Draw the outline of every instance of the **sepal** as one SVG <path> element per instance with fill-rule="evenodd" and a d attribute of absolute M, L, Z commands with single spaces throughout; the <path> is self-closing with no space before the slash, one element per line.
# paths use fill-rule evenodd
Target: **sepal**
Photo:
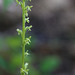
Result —
<path fill-rule="evenodd" d="M 20 72 L 22 73 L 26 73 L 28 75 L 28 71 L 29 71 L 28 67 L 28 63 L 25 63 L 24 68 L 25 69 L 21 68 Z"/>
<path fill-rule="evenodd" d="M 31 55 L 28 53 L 28 49 L 25 53 L 25 56 Z"/>
<path fill-rule="evenodd" d="M 25 73 L 28 74 L 29 69 L 27 69 L 28 67 L 28 63 L 25 63 Z"/>
<path fill-rule="evenodd" d="M 28 17 L 28 13 L 27 12 L 25 13 L 26 17 Z"/>
<path fill-rule="evenodd" d="M 17 0 L 16 0 L 17 4 L 21 5 L 22 8 L 22 2 Z"/>
<path fill-rule="evenodd" d="M 29 17 L 27 18 L 25 18 L 25 22 L 29 23 Z"/>
<path fill-rule="evenodd" d="M 30 35 L 30 37 L 25 39 L 24 42 L 25 45 L 28 45 L 26 44 L 30 45 L 31 41 L 30 42 L 31 37 Z"/>
<path fill-rule="evenodd" d="M 24 69 L 22 67 L 20 70 L 20 73 L 24 73 Z"/>
<path fill-rule="evenodd" d="M 25 72 L 27 75 L 29 70 L 28 67 L 28 63 L 25 63 L 24 67 L 25 65 Z"/>
<path fill-rule="evenodd" d="M 28 29 L 28 31 L 31 31 L 32 25 L 28 26 L 25 27 L 25 33 Z"/>
<path fill-rule="evenodd" d="M 27 6 L 26 5 L 25 10 L 31 11 L 31 8 L 34 6 Z"/>
<path fill-rule="evenodd" d="M 22 30 L 18 29 L 16 30 L 18 33 L 18 35 L 22 34 Z"/>

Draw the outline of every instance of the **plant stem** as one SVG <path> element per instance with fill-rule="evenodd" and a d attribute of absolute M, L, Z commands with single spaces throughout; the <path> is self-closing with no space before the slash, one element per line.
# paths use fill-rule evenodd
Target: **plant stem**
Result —
<path fill-rule="evenodd" d="M 24 56 L 25 50 L 25 46 L 24 42 L 25 38 L 25 10 L 24 12 L 25 4 L 25 0 L 23 0 L 23 4 L 22 11 L 22 68 L 25 69 L 24 65 L 24 61 L 25 55 Z M 24 71 L 21 75 L 25 75 Z"/>
<path fill-rule="evenodd" d="M 21 73 L 21 75 L 28 75 L 28 71 L 29 71 L 28 67 L 28 63 L 25 63 L 24 59 L 25 61 L 25 56 L 28 56 L 29 55 L 28 51 L 29 50 L 25 51 L 25 45 L 29 44 L 27 45 L 29 45 L 31 41 L 30 42 L 31 36 L 27 38 L 26 37 L 25 35 L 27 30 L 30 31 L 31 31 L 32 26 L 31 25 L 29 26 L 25 26 L 26 22 L 29 23 L 28 11 L 31 11 L 32 6 L 25 6 L 26 0 L 24 0 L 20 1 L 16 0 L 17 4 L 21 5 L 22 9 L 22 29 L 23 30 L 17 29 L 18 35 L 21 35 L 22 39 L 22 67 L 20 71 Z M 32 0 L 29 0 L 30 1 Z M 27 1 L 28 1 L 28 0 L 27 0 Z"/>

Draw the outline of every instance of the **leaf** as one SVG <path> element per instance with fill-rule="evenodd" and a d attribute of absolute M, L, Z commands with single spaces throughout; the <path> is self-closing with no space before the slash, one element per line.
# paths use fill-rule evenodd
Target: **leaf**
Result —
<path fill-rule="evenodd" d="M 0 67 L 4 69 L 7 69 L 6 61 L 1 57 L 0 58 Z"/>
<path fill-rule="evenodd" d="M 21 38 L 18 36 L 14 36 L 12 37 L 8 37 L 6 38 L 6 42 L 7 44 L 10 48 L 15 49 L 21 46 Z"/>
<path fill-rule="evenodd" d="M 22 57 L 21 54 L 16 54 L 18 55 L 13 55 L 11 59 L 11 61 L 10 61 L 14 68 L 15 67 L 19 67 L 17 66 L 21 65 L 22 58 L 21 60 Z"/>
<path fill-rule="evenodd" d="M 44 72 L 51 72 L 58 68 L 59 64 L 60 66 L 61 61 L 59 57 L 57 56 L 50 56 L 46 58 L 41 62 L 40 67 L 40 69 Z"/>
<path fill-rule="evenodd" d="M 3 0 L 3 4 L 5 9 L 9 8 L 7 7 L 15 0 Z"/>

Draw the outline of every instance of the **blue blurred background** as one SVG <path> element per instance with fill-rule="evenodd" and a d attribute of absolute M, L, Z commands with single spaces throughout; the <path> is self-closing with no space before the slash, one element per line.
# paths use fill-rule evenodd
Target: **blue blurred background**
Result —
<path fill-rule="evenodd" d="M 30 36 L 31 34 L 32 38 L 31 41 L 32 41 L 30 46 L 27 45 L 26 48 L 26 50 L 29 50 L 30 56 L 29 56 L 26 58 L 25 59 L 26 62 L 29 62 L 29 66 L 30 72 L 29 70 L 29 75 L 75 75 L 75 0 L 32 0 L 32 2 L 26 4 L 32 5 L 35 7 L 33 7 L 31 12 L 29 12 L 30 19 L 30 24 L 25 24 L 28 25 L 30 25 L 31 24 L 33 27 L 31 32 L 27 32 L 27 35 L 25 36 Z M 21 67 L 22 54 L 21 45 L 21 37 L 17 35 L 16 29 L 19 28 L 21 29 L 22 27 L 22 11 L 20 5 L 16 6 L 16 0 L 0 0 L 0 75 L 20 75 L 20 71 L 19 71 Z M 22 0 L 18 0 L 20 1 Z"/>

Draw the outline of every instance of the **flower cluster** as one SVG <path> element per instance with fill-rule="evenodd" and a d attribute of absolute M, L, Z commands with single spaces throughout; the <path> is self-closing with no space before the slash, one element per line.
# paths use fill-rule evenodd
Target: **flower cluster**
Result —
<path fill-rule="evenodd" d="M 31 11 L 31 8 L 34 6 L 30 6 L 26 5 L 28 6 L 25 5 L 26 1 L 32 1 L 30 0 L 24 0 L 20 1 L 16 0 L 18 6 L 19 5 L 20 5 L 22 9 L 22 14 L 23 20 L 22 18 L 23 22 L 22 29 L 23 30 L 17 29 L 18 35 L 21 35 L 22 39 L 22 52 L 23 50 L 22 54 L 22 62 L 23 60 L 22 65 L 21 71 L 20 69 L 21 75 L 29 74 L 28 73 L 29 69 L 28 68 L 28 63 L 25 63 L 25 65 L 23 64 L 24 62 L 24 56 L 28 56 L 29 55 L 28 50 L 26 51 L 23 49 L 25 49 L 25 45 L 28 45 L 26 44 L 30 45 L 31 40 L 30 42 L 31 36 L 27 38 L 25 37 L 26 31 L 31 31 L 32 25 L 28 26 L 25 26 L 25 23 L 29 23 L 30 22 L 29 19 L 28 15 L 28 11 Z"/>

